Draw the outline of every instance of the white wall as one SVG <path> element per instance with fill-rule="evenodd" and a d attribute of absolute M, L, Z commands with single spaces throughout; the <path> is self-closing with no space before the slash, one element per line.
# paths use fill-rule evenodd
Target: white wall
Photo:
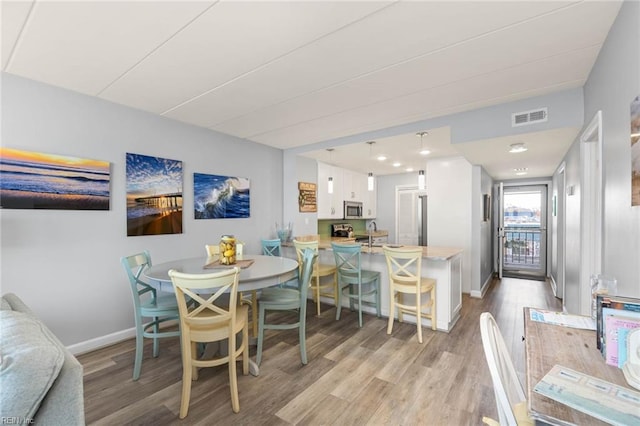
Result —
<path fill-rule="evenodd" d="M 0 210 L 1 236 L 1 291 L 17 293 L 67 346 L 96 339 L 87 345 L 99 345 L 130 332 L 133 325 L 132 301 L 128 282 L 119 262 L 120 257 L 149 249 L 155 264 L 177 258 L 203 255 L 205 243 L 218 242 L 222 233 L 231 233 L 247 243 L 247 252 L 259 252 L 260 238 L 273 231 L 276 221 L 282 221 L 282 151 L 68 91 L 2 73 L 2 146 L 20 149 L 103 160 L 111 162 L 111 207 L 109 211 L 33 210 Z M 169 235 L 126 237 L 125 156 L 127 152 L 156 156 L 182 161 L 184 182 L 183 234 Z M 193 210 L 193 172 L 248 177 L 251 183 L 251 218 L 243 219 L 195 220 Z"/>
<path fill-rule="evenodd" d="M 472 196 L 473 200 L 472 211 L 472 243 L 471 269 L 470 294 L 474 297 L 481 297 L 488 288 L 490 284 L 493 273 L 493 234 L 492 221 L 494 217 L 493 211 L 488 221 L 484 221 L 483 200 L 483 195 L 486 194 L 491 197 L 490 201 L 493 206 L 494 200 L 492 192 L 493 184 L 493 180 L 483 168 L 479 166 L 472 166 Z"/>
<path fill-rule="evenodd" d="M 472 252 L 472 203 L 474 199 L 472 185 L 472 166 L 467 160 L 461 157 L 436 159 L 427 162 L 426 175 L 426 186 L 429 199 L 428 206 L 428 233 L 429 245 L 445 247 L 458 247 L 464 250 L 462 257 L 462 292 L 467 293 L 471 292 L 472 266 L 472 256 L 480 256 L 479 252 Z"/>
<path fill-rule="evenodd" d="M 631 189 L 630 182 L 631 171 L 630 154 L 630 101 L 640 94 L 640 3 L 636 1 L 625 1 L 611 29 L 584 88 L 584 123 L 589 124 L 597 111 L 602 110 L 603 152 L 603 257 L 603 273 L 618 278 L 618 294 L 640 298 L 640 207 L 631 207 L 630 200 Z M 565 303 L 568 312 L 589 314 L 581 311 L 579 294 L 588 295 L 588 282 L 580 281 L 580 210 L 581 206 L 580 175 L 580 147 L 577 139 L 566 156 L 566 184 L 575 188 L 574 195 L 566 197 L 566 238 L 567 242 L 566 261 Z"/>

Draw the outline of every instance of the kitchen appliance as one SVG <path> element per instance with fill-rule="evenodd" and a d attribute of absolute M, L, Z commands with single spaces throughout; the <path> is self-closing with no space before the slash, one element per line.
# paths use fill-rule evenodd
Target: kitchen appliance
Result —
<path fill-rule="evenodd" d="M 344 201 L 344 210 L 343 219 L 361 219 L 363 215 L 363 202 L 348 201 Z"/>
<path fill-rule="evenodd" d="M 353 238 L 353 226 L 349 223 L 339 223 L 331 225 L 331 237 L 336 237 Z"/>
<path fill-rule="evenodd" d="M 418 246 L 427 246 L 427 194 L 418 196 L 417 208 L 418 242 Z"/>

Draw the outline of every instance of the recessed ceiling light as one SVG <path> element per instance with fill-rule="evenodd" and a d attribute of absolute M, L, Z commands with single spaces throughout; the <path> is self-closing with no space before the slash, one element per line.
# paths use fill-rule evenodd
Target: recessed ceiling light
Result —
<path fill-rule="evenodd" d="M 412 172 L 415 170 L 411 167 L 409 167 L 404 170 L 407 172 Z"/>
<path fill-rule="evenodd" d="M 377 158 L 378 161 L 384 161 L 388 158 L 387 157 L 383 155 L 379 155 Z"/>
<path fill-rule="evenodd" d="M 401 165 L 401 163 L 399 162 L 395 162 L 391 165 L 393 165 L 393 167 L 400 167 Z"/>
<path fill-rule="evenodd" d="M 520 142 L 518 143 L 514 143 L 510 145 L 510 149 L 509 152 L 512 153 L 519 153 L 524 152 L 528 150 L 525 145 L 525 144 Z"/>
<path fill-rule="evenodd" d="M 513 171 L 514 171 L 516 175 L 526 175 L 527 173 L 528 168 L 527 167 L 523 167 L 521 168 L 514 168 Z"/>
<path fill-rule="evenodd" d="M 428 155 L 432 152 L 431 151 L 427 149 L 424 149 L 420 151 L 420 154 L 424 156 Z"/>

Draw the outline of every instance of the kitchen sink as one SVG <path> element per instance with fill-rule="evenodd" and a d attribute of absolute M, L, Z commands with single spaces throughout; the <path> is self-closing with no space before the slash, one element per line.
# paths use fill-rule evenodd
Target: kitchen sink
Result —
<path fill-rule="evenodd" d="M 387 244 L 379 243 L 374 243 L 370 246 L 373 247 L 382 247 L 386 245 L 387 246 L 391 248 L 400 248 L 404 246 L 402 245 Z M 367 243 L 362 243 L 360 244 L 364 247 L 368 247 L 370 245 Z"/>

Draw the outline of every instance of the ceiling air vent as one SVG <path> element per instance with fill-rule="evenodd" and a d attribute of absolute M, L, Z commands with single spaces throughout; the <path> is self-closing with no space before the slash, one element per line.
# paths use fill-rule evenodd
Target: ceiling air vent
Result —
<path fill-rule="evenodd" d="M 514 127 L 526 125 L 543 122 L 546 122 L 548 117 L 547 114 L 547 108 L 542 108 L 534 110 L 516 113 L 512 113 L 512 127 Z"/>

